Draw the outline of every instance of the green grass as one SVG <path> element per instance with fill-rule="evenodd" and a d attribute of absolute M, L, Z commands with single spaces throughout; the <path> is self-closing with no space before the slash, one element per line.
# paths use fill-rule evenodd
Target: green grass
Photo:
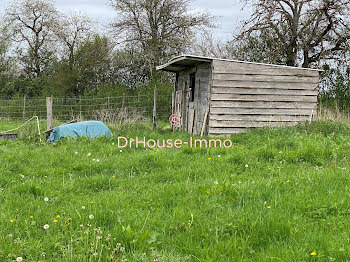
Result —
<path fill-rule="evenodd" d="M 15 141 L 0 141 L 0 261 L 12 261 L 21 256 L 26 261 L 131 261 L 346 261 L 350 259 L 350 127 L 346 124 L 330 122 L 317 122 L 312 124 L 286 129 L 265 129 L 230 137 L 234 145 L 232 149 L 123 149 L 121 153 L 116 144 L 116 139 L 75 140 L 61 141 L 55 145 L 38 143 L 34 138 Z M 155 139 L 180 139 L 189 140 L 190 135 L 179 132 L 173 133 L 163 125 L 158 131 L 152 131 L 151 125 L 141 123 L 112 129 L 115 137 L 119 135 L 131 138 L 144 136 Z M 0 129 L 10 128 L 19 124 L 2 122 Z M 47 231 L 42 227 L 46 224 L 50 225 Z"/>

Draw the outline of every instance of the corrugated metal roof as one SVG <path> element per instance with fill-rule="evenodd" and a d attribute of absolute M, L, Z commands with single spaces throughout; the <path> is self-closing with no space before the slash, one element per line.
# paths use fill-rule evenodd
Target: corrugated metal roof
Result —
<path fill-rule="evenodd" d="M 167 63 L 156 67 L 157 71 L 158 70 L 173 72 L 178 72 L 183 71 L 194 66 L 199 63 L 205 62 L 210 64 L 213 60 L 217 60 L 233 62 L 239 63 L 250 64 L 262 65 L 279 67 L 283 68 L 298 69 L 303 70 L 314 71 L 323 72 L 323 70 L 317 69 L 304 68 L 287 66 L 283 65 L 278 65 L 262 63 L 251 62 L 235 60 L 207 57 L 191 55 L 182 55 L 176 57 L 172 59 Z"/>

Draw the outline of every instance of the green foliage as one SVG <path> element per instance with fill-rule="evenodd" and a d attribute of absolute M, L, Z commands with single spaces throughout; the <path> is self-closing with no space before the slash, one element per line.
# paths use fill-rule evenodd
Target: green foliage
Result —
<path fill-rule="evenodd" d="M 341 70 L 342 68 L 335 69 L 327 68 L 324 74 L 324 78 L 323 83 L 324 88 L 321 91 L 320 101 L 322 105 L 328 107 L 333 108 L 342 112 L 348 113 L 350 110 L 350 68 L 345 68 L 345 70 Z"/>

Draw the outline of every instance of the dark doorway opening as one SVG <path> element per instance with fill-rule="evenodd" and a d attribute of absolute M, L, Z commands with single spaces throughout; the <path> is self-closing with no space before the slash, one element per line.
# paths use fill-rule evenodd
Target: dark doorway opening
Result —
<path fill-rule="evenodd" d="M 196 80 L 195 77 L 195 73 L 191 73 L 190 76 L 190 86 L 189 86 L 191 94 L 190 101 L 190 102 L 194 102 L 195 90 L 195 84 Z"/>

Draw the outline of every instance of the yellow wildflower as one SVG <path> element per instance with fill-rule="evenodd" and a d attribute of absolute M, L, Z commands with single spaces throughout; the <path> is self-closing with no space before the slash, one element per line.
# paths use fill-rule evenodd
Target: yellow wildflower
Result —
<path fill-rule="evenodd" d="M 268 209 L 271 209 L 271 206 L 267 206 Z"/>
<path fill-rule="evenodd" d="M 60 218 L 59 214 L 58 216 L 57 214 L 56 218 Z"/>
<path fill-rule="evenodd" d="M 91 200 L 90 204 L 94 204 L 93 200 L 92 202 Z"/>
<path fill-rule="evenodd" d="M 33 219 L 33 216 L 30 216 L 31 219 Z"/>
<path fill-rule="evenodd" d="M 213 158 L 208 158 L 208 160 L 211 160 Z"/>
<path fill-rule="evenodd" d="M 10 220 L 10 223 L 14 223 L 14 220 Z"/>
<path fill-rule="evenodd" d="M 57 223 L 59 221 L 55 219 L 54 218 L 53 223 Z"/>
<path fill-rule="evenodd" d="M 317 254 L 315 251 L 311 253 L 311 256 L 316 256 Z"/>

